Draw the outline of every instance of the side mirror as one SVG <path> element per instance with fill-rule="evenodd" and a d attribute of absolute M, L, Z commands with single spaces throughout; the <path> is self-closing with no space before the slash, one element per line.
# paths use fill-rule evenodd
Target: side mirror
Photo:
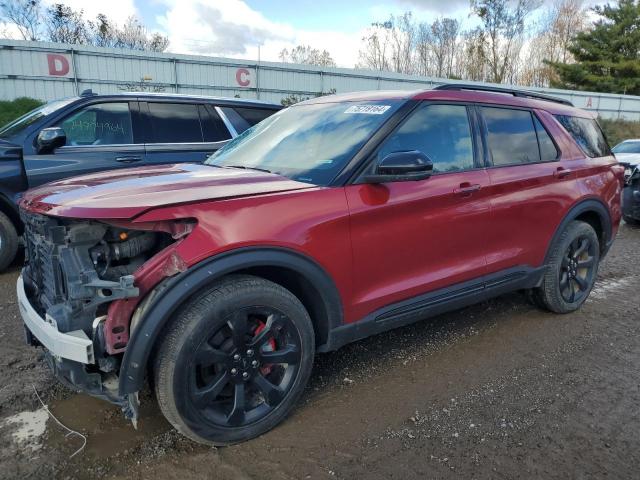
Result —
<path fill-rule="evenodd" d="M 64 146 L 66 143 L 66 135 L 63 129 L 59 127 L 51 127 L 41 130 L 39 133 L 36 140 L 36 148 L 38 154 L 45 154 L 50 153 L 57 148 Z"/>
<path fill-rule="evenodd" d="M 409 151 L 393 152 L 384 157 L 377 166 L 374 174 L 366 175 L 364 179 L 368 183 L 379 183 L 422 180 L 431 176 L 433 168 L 433 164 L 426 154 L 417 150 Z"/>

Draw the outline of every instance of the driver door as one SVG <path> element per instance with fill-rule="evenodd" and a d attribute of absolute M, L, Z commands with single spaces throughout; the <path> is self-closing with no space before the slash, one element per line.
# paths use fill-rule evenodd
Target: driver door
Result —
<path fill-rule="evenodd" d="M 434 165 L 432 177 L 423 180 L 394 182 L 379 184 L 356 184 L 345 187 L 349 206 L 354 264 L 354 318 L 362 318 L 383 307 L 462 282 L 480 277 L 486 273 L 486 255 L 485 232 L 489 225 L 490 206 L 487 194 L 488 174 L 481 166 L 478 153 L 479 139 L 469 115 L 474 112 L 462 104 L 422 104 L 383 143 L 371 161 L 369 173 L 382 158 L 392 152 L 418 150 L 426 154 Z"/>
<path fill-rule="evenodd" d="M 66 135 L 66 144 L 48 154 L 33 154 L 25 156 L 25 167 L 30 188 L 59 179 L 100 171 L 139 165 L 144 163 L 145 154 L 144 143 L 135 143 L 132 116 L 129 102 L 104 102 L 85 105 L 54 125 L 62 128 Z"/>

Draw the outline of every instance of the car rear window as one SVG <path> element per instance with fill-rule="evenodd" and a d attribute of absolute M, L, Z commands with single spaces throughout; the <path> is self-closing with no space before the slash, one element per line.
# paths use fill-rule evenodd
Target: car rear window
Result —
<path fill-rule="evenodd" d="M 221 107 L 223 112 L 232 124 L 238 134 L 240 134 L 263 120 L 276 113 L 278 110 L 268 109 L 262 109 L 264 108 L 257 109 L 245 107 Z"/>
<path fill-rule="evenodd" d="M 203 142 L 203 137 L 197 105 L 193 104 L 179 103 L 149 103 L 149 111 L 151 119 L 152 128 L 154 143 L 184 143 Z"/>
<path fill-rule="evenodd" d="M 611 151 L 608 145 L 603 133 L 595 119 L 584 118 L 564 115 L 556 115 L 557 119 L 562 125 L 571 135 L 586 155 L 593 158 L 611 155 Z"/>
<path fill-rule="evenodd" d="M 541 160 L 536 132 L 531 112 L 524 110 L 490 107 L 482 107 L 482 114 L 487 128 L 489 149 L 490 149 L 494 166 L 500 166 L 535 163 Z"/>

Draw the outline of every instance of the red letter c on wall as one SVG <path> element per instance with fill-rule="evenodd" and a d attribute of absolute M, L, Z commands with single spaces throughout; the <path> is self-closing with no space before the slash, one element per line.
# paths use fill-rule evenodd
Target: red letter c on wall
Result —
<path fill-rule="evenodd" d="M 246 87 L 250 85 L 250 79 L 249 77 L 250 73 L 248 69 L 244 68 L 239 68 L 236 73 L 236 80 L 239 86 Z"/>
<path fill-rule="evenodd" d="M 54 76 L 64 76 L 68 74 L 70 68 L 69 63 L 67 59 L 64 55 L 58 54 L 47 54 L 48 69 L 49 75 Z"/>

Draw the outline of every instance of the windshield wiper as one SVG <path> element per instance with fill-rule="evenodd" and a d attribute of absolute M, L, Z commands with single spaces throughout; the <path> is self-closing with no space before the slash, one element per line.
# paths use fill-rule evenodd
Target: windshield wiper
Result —
<path fill-rule="evenodd" d="M 238 165 L 227 165 L 223 166 L 226 168 L 230 168 L 245 169 L 254 170 L 268 173 L 272 173 L 270 170 L 262 168 L 257 167 L 253 167 Z"/>

